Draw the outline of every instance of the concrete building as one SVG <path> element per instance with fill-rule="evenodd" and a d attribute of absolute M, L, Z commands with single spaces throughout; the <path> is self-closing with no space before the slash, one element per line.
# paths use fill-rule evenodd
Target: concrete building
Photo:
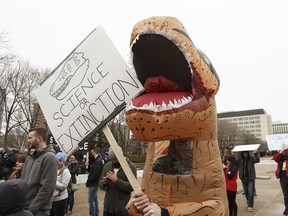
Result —
<path fill-rule="evenodd" d="M 288 133 L 288 123 L 274 122 L 272 122 L 273 134 L 279 134 Z"/>
<path fill-rule="evenodd" d="M 219 121 L 224 120 L 228 120 L 236 124 L 241 129 L 249 131 L 252 134 L 264 141 L 266 141 L 266 139 L 265 135 L 269 135 L 273 134 L 271 116 L 266 114 L 268 113 L 263 109 L 252 109 L 254 110 L 235 111 L 218 113 L 217 115 Z"/>

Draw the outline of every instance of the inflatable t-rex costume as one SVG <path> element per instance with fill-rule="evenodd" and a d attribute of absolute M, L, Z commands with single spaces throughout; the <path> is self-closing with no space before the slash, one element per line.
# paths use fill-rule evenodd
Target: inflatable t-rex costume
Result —
<path fill-rule="evenodd" d="M 217 138 L 217 115 L 214 97 L 219 87 L 219 79 L 211 63 L 205 54 L 196 48 L 181 22 L 173 17 L 150 17 L 136 24 L 132 32 L 130 44 L 131 44 L 132 63 L 138 78 L 145 88 L 145 92 L 134 99 L 126 108 L 126 122 L 136 139 L 149 142 L 149 146 L 145 164 L 142 185 L 151 202 L 156 203 L 162 208 L 166 208 L 171 216 L 189 215 L 217 215 L 229 215 L 228 210 L 224 177 Z M 177 160 L 181 157 L 175 156 L 176 142 L 183 142 L 184 152 L 189 154 L 188 164 Z M 133 207 L 132 205 L 129 212 L 134 212 Z M 172 142 L 175 147 L 171 148 Z M 174 151 L 173 155 L 169 151 Z"/>

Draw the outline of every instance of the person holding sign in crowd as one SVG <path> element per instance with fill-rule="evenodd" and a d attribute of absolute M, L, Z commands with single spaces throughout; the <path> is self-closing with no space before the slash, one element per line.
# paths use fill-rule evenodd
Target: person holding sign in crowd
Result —
<path fill-rule="evenodd" d="M 241 156 L 236 161 L 236 163 L 239 167 L 239 177 L 241 180 L 243 187 L 244 193 L 246 197 L 249 212 L 253 212 L 254 198 L 254 193 L 256 174 L 255 167 L 255 163 L 259 163 L 260 161 L 259 155 L 257 151 L 256 150 L 251 153 L 255 156 L 250 156 L 250 152 L 248 151 L 243 151 L 241 152 Z"/>
<path fill-rule="evenodd" d="M 110 161 L 105 164 L 103 170 L 100 183 L 100 189 L 106 192 L 104 200 L 104 212 L 103 216 L 129 216 L 127 209 L 125 207 L 131 196 L 131 192 L 134 190 L 129 182 L 127 177 L 118 160 L 111 146 L 108 153 L 108 160 Z M 137 170 L 135 165 L 127 157 L 126 160 L 133 173 L 136 178 L 137 176 Z M 121 148 L 118 149 L 122 152 Z"/>

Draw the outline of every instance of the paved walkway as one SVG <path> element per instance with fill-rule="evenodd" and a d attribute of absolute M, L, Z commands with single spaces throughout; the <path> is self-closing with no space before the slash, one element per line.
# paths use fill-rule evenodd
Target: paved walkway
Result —
<path fill-rule="evenodd" d="M 276 179 L 274 172 L 276 168 L 277 164 L 269 158 L 261 158 L 259 164 L 256 164 L 256 171 L 257 175 L 256 184 L 256 189 L 257 195 L 254 200 L 254 212 L 248 212 L 246 202 L 245 196 L 240 192 L 237 195 L 236 200 L 238 207 L 238 216 L 274 216 L 283 215 L 284 207 L 283 195 L 280 186 L 279 180 Z M 72 216 L 83 216 L 88 215 L 87 194 L 87 190 L 84 185 L 85 184 L 80 184 L 79 190 L 75 194 L 75 205 Z M 98 196 L 99 200 L 100 215 L 102 215 L 103 203 L 104 192 L 99 190 Z M 87 175 L 79 175 L 78 178 L 80 183 L 84 183 L 86 181 Z M 138 181 L 141 183 L 142 171 L 138 171 Z M 238 190 L 242 191 L 242 184 L 238 178 Z"/>

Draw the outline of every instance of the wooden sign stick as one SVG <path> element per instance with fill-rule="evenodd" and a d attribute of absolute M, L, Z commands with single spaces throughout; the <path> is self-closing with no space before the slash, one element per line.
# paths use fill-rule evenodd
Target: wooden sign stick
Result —
<path fill-rule="evenodd" d="M 102 129 L 102 130 L 110 144 L 118 160 L 128 179 L 131 185 L 135 192 L 140 192 L 141 190 L 141 188 L 137 180 L 127 162 L 126 159 L 123 154 L 119 149 L 120 148 L 117 143 L 112 133 L 107 125 L 105 125 Z"/>

